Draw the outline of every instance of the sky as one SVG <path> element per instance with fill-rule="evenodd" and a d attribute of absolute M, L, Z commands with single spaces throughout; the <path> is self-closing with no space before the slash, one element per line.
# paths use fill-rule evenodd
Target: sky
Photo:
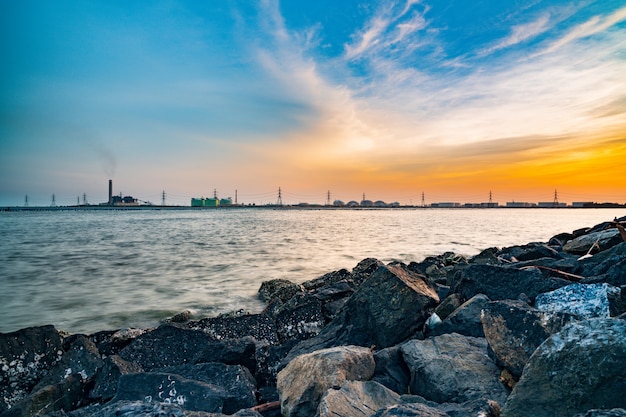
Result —
<path fill-rule="evenodd" d="M 472 202 L 498 201 L 553 201 L 556 190 L 560 201 L 626 202 L 626 6 L 622 0 L 555 1 L 551 0 L 376 0 L 284 0 L 144 1 L 20 0 L 0 3 L 0 206 L 50 205 L 53 194 L 58 205 L 107 202 L 108 180 L 113 180 L 113 192 L 160 204 L 164 191 L 167 204 L 190 205 L 190 197 L 236 197 L 242 204 L 276 203 L 279 187 L 284 203 L 325 203 L 328 197 L 345 201 L 366 199 L 415 204 L 447 201 Z"/>

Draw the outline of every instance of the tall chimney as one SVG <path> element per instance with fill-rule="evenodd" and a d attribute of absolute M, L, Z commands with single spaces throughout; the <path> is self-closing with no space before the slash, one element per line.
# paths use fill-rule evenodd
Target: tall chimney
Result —
<path fill-rule="evenodd" d="M 112 185 L 112 181 L 110 178 L 109 183 L 108 201 L 108 205 L 112 205 L 113 203 L 112 193 L 113 189 Z"/>

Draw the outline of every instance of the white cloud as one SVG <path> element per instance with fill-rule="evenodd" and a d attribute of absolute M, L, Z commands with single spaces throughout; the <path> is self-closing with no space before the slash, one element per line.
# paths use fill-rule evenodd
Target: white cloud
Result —
<path fill-rule="evenodd" d="M 511 27 L 511 34 L 494 45 L 479 53 L 479 55 L 487 55 L 496 51 L 524 42 L 537 36 L 547 31 L 550 27 L 550 14 L 544 14 L 535 20 L 529 23 L 518 25 Z"/>

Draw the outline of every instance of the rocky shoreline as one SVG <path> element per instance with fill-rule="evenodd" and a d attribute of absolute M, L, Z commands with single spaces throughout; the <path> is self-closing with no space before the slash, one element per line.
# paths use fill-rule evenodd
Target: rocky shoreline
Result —
<path fill-rule="evenodd" d="M 257 294 L 268 306 L 261 314 L 235 313 L 193 321 L 185 311 L 153 329 L 121 329 L 86 335 L 65 333 L 49 325 L 0 334 L 0 417 L 17 416 L 266 416 L 381 417 L 404 416 L 506 416 L 626 416 L 626 217 L 552 237 L 547 243 L 533 243 L 505 248 L 490 248 L 469 259 L 450 252 L 418 262 L 385 264 L 375 259 L 365 259 L 351 270 L 334 271 L 301 284 L 280 280 L 265 281 Z"/>

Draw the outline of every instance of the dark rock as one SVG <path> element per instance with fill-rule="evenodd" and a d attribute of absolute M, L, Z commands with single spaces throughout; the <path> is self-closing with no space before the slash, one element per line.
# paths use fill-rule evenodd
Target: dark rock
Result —
<path fill-rule="evenodd" d="M 119 353 L 123 348 L 127 346 L 137 337 L 151 330 L 131 328 L 130 329 L 126 329 L 98 332 L 91 336 L 92 341 L 95 343 L 98 350 L 103 356 L 115 355 Z"/>
<path fill-rule="evenodd" d="M 123 359 L 137 364 L 147 371 L 157 368 L 179 365 L 193 362 L 196 356 L 212 339 L 209 335 L 199 330 L 194 330 L 182 328 L 171 325 L 163 325 L 152 331 L 144 334 L 138 337 L 126 347 L 120 351 L 119 356 Z"/>
<path fill-rule="evenodd" d="M 155 371 L 167 374 L 175 374 L 191 380 L 200 381 L 223 389 L 224 393 L 222 397 L 223 401 L 223 408 L 222 412 L 226 414 L 232 414 L 241 409 L 249 408 L 256 405 L 256 381 L 248 369 L 240 365 L 227 365 L 220 363 L 206 363 L 197 365 L 184 365 L 159 369 Z"/>
<path fill-rule="evenodd" d="M 275 325 L 272 319 L 265 314 L 227 314 L 212 318 L 207 318 L 197 321 L 193 321 L 185 324 L 185 328 L 204 331 L 212 340 L 235 339 L 250 336 L 259 342 L 266 342 L 270 344 L 278 344 L 279 342 Z"/>
<path fill-rule="evenodd" d="M 238 339 L 227 339 L 214 341 L 210 341 L 200 349 L 200 350 L 194 357 L 192 363 L 220 362 L 229 365 L 242 365 L 247 367 L 251 372 L 255 372 L 257 367 L 256 352 L 256 341 L 253 337 L 248 336 Z"/>
<path fill-rule="evenodd" d="M 336 317 L 338 313 L 350 296 L 354 293 L 355 289 L 354 285 L 350 281 L 342 280 L 327 286 L 316 289 L 311 291 L 310 294 L 322 303 L 322 313 L 326 324 Z"/>
<path fill-rule="evenodd" d="M 276 381 L 278 372 L 285 365 L 283 361 L 290 351 L 298 342 L 297 340 L 290 340 L 280 345 L 271 345 L 264 342 L 256 344 L 256 350 L 257 368 L 254 374 L 256 380 L 259 386 L 276 386 Z"/>
<path fill-rule="evenodd" d="M 286 302 L 298 292 L 302 292 L 302 288 L 300 285 L 284 279 L 275 279 L 262 282 L 260 289 L 258 291 L 258 298 L 262 301 L 269 303 L 275 300 L 279 300 L 281 302 Z"/>
<path fill-rule="evenodd" d="M 541 258 L 555 258 L 559 259 L 563 256 L 557 251 L 542 243 L 531 243 L 521 246 L 515 246 L 504 248 L 499 252 L 499 256 L 509 261 L 516 262 L 534 260 Z"/>
<path fill-rule="evenodd" d="M 302 284 L 303 288 L 308 291 L 312 291 L 320 289 L 331 286 L 339 282 L 354 282 L 354 275 L 346 269 L 341 269 L 341 270 L 328 273 L 321 276 L 312 280 L 306 281 Z"/>
<path fill-rule="evenodd" d="M 89 398 L 100 401 L 107 401 L 111 399 L 115 396 L 119 379 L 123 375 L 133 373 L 143 372 L 143 370 L 139 365 L 126 361 L 117 355 L 111 355 L 106 358 L 102 367 L 97 372 L 94 379 L 94 386 L 89 394 Z"/>
<path fill-rule="evenodd" d="M 400 404 L 387 407 L 379 410 L 371 416 L 373 417 L 450 417 L 450 415 L 433 407 L 419 403 L 412 403 L 408 404 Z"/>
<path fill-rule="evenodd" d="M 521 378 L 506 401 L 502 411 L 502 417 L 526 416 L 567 417 L 596 408 L 625 408 L 626 402 L 626 321 L 610 319 L 592 319 L 580 322 L 572 322 L 550 337 L 534 352 L 524 370 Z"/>
<path fill-rule="evenodd" d="M 482 319 L 485 336 L 490 347 L 498 360 L 514 377 L 519 378 L 525 365 L 536 348 L 551 335 L 561 330 L 563 326 L 575 319 L 573 315 L 561 313 L 550 313 L 535 309 L 521 301 L 506 300 L 488 303 L 483 307 Z"/>
<path fill-rule="evenodd" d="M 487 354 L 487 341 L 482 338 L 476 338 L 454 334 L 447 334 L 422 340 L 412 340 L 400 345 L 403 357 L 411 373 L 411 380 L 410 384 L 411 392 L 438 403 L 451 402 L 462 402 L 479 399 L 486 398 L 502 403 L 507 396 L 507 390 L 499 381 L 500 370 L 489 358 Z"/>
<path fill-rule="evenodd" d="M 561 249 L 564 245 L 564 244 L 573 239 L 577 236 L 571 233 L 561 233 L 554 236 L 550 239 L 548 244 L 551 246 L 555 246 Z"/>
<path fill-rule="evenodd" d="M 57 362 L 39 382 L 34 389 L 37 390 L 49 385 L 53 385 L 63 381 L 70 375 L 75 374 L 83 381 L 93 377 L 98 369 L 104 364 L 95 345 L 90 339 L 83 335 L 79 335 L 70 346 L 68 351 L 63 354 L 60 361 Z"/>
<path fill-rule="evenodd" d="M 374 258 L 366 258 L 358 263 L 352 270 L 353 280 L 356 287 L 358 287 L 364 282 L 371 277 L 372 274 L 377 271 L 378 268 L 384 266 L 384 263 Z"/>
<path fill-rule="evenodd" d="M 481 312 L 484 305 L 490 301 L 488 297 L 482 294 L 478 294 L 467 301 L 460 306 L 451 314 L 428 333 L 431 337 L 451 333 L 456 333 L 467 336 L 478 337 L 484 337 L 484 333 L 481 318 Z"/>
<path fill-rule="evenodd" d="M 615 408 L 617 409 L 604 410 L 596 409 L 590 410 L 585 413 L 580 413 L 573 416 L 574 417 L 626 417 L 626 411 L 622 408 Z"/>
<path fill-rule="evenodd" d="M 190 310 L 186 310 L 176 314 L 170 318 L 166 319 L 165 322 L 176 323 L 184 323 L 190 320 L 192 316 L 192 312 Z"/>
<path fill-rule="evenodd" d="M 422 328 L 439 301 L 436 293 L 418 276 L 398 266 L 390 266 L 379 268 L 368 280 L 361 285 L 355 293 L 346 303 L 336 318 L 323 329 L 318 336 L 300 343 L 288 354 L 287 361 L 297 355 L 329 347 L 350 344 L 365 346 L 375 345 L 380 348 L 392 346 L 406 339 Z"/>
<path fill-rule="evenodd" d="M 500 249 L 493 247 L 484 250 L 480 253 L 470 258 L 469 261 L 470 264 L 489 265 L 499 265 L 503 263 L 497 256 Z"/>
<path fill-rule="evenodd" d="M 83 404 L 86 391 L 86 386 L 78 374 L 72 374 L 55 384 L 43 386 L 27 396 L 9 410 L 1 413 L 2 417 L 29 417 L 42 415 L 57 411 L 69 411 L 74 410 Z"/>
<path fill-rule="evenodd" d="M 501 409 L 499 404 L 495 401 L 487 399 L 479 399 L 460 403 L 445 403 L 437 407 L 439 409 L 447 413 L 451 417 L 499 417 Z"/>
<path fill-rule="evenodd" d="M 307 293 L 294 295 L 290 300 L 279 307 L 275 313 L 274 319 L 276 330 L 280 343 L 293 339 L 300 340 L 305 340 L 317 335 L 325 325 L 325 320 L 322 311 L 321 303 L 318 299 Z"/>
<path fill-rule="evenodd" d="M 22 400 L 45 375 L 61 357 L 62 351 L 62 339 L 53 325 L 38 327 L 32 327 L 9 333 L 0 333 L 0 413 Z"/>
<path fill-rule="evenodd" d="M 517 299 L 521 293 L 524 293 L 533 300 L 540 293 L 548 292 L 571 283 L 563 279 L 553 278 L 546 278 L 536 269 L 520 270 L 508 267 L 484 265 L 471 265 L 460 274 L 460 278 L 453 287 L 454 292 L 459 293 L 463 299 L 468 299 L 478 294 L 484 294 L 492 300 Z"/>
<path fill-rule="evenodd" d="M 435 310 L 435 312 L 439 317 L 442 321 L 446 318 L 459 307 L 461 306 L 462 302 L 458 294 L 453 293 L 448 296 L 439 304 Z"/>
<path fill-rule="evenodd" d="M 621 292 L 619 288 L 604 283 L 602 284 L 572 284 L 547 293 L 541 294 L 537 296 L 535 303 L 536 308 L 543 311 L 569 313 L 581 318 L 606 317 L 610 317 L 610 299 L 621 301 Z"/>
<path fill-rule="evenodd" d="M 369 416 L 379 409 L 399 403 L 400 396 L 377 382 L 373 381 L 347 381 L 338 389 L 335 387 L 328 389 L 321 399 L 316 415 L 320 417 L 353 416 Z"/>
<path fill-rule="evenodd" d="M 330 388 L 339 387 L 346 381 L 362 381 L 370 379 L 374 372 L 375 366 L 373 355 L 370 349 L 356 346 L 343 346 L 318 351 L 296 357 L 278 374 L 277 386 L 281 400 L 281 410 L 284 417 L 311 416 L 315 414 L 323 394 Z"/>
<path fill-rule="evenodd" d="M 395 346 L 383 349 L 374 353 L 375 365 L 375 372 L 372 380 L 376 381 L 397 393 L 402 394 L 408 393 L 410 381 L 410 372 L 402 356 L 399 344 Z"/>
<path fill-rule="evenodd" d="M 222 412 L 223 400 L 227 394 L 222 388 L 203 382 L 187 379 L 175 374 L 159 373 L 138 373 L 122 375 L 120 378 L 116 396 L 112 401 L 130 401 L 163 402 L 175 404 L 186 410 L 211 412 L 216 413 Z"/>

